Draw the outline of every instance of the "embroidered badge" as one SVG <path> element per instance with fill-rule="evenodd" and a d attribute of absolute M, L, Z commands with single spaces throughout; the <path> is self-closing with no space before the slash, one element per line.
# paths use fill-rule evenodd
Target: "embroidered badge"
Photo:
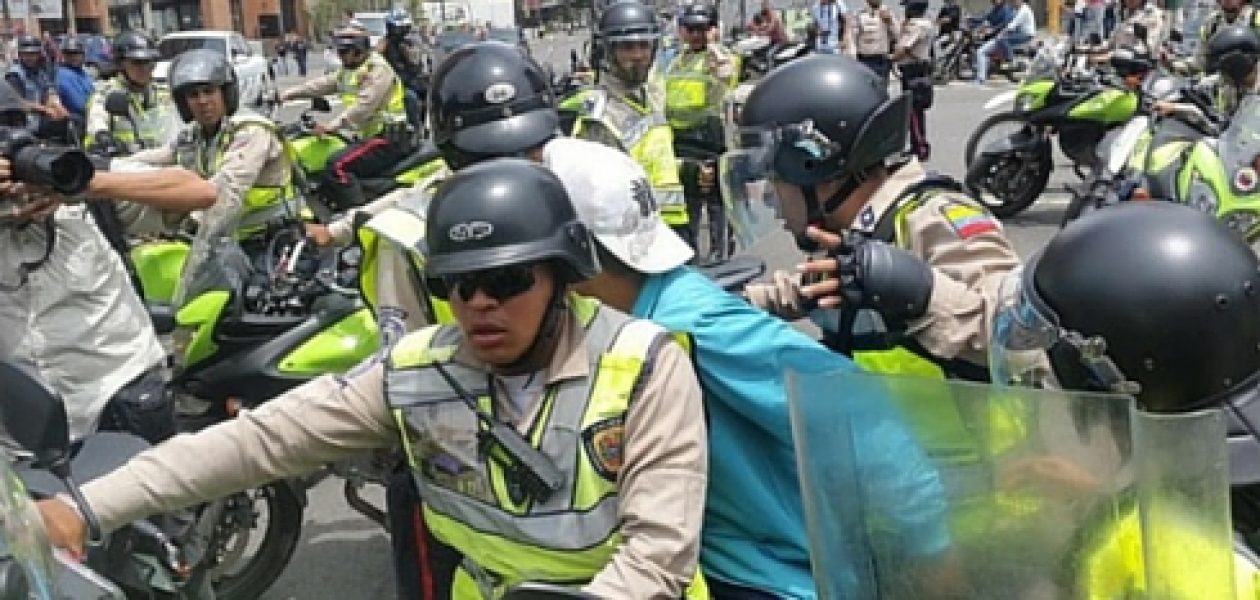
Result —
<path fill-rule="evenodd" d="M 981 209 L 967 204 L 954 202 L 944 205 L 941 209 L 942 214 L 961 239 L 968 239 L 977 235 L 998 230 L 998 224 L 991 216 Z"/>
<path fill-rule="evenodd" d="M 876 223 L 874 208 L 867 204 L 860 213 L 858 217 L 859 227 L 864 231 L 870 232 Z"/>
<path fill-rule="evenodd" d="M 587 455 L 599 475 L 609 481 L 615 481 L 621 469 L 624 459 L 624 418 L 620 416 L 599 421 L 586 428 L 582 433 L 583 441 Z"/>

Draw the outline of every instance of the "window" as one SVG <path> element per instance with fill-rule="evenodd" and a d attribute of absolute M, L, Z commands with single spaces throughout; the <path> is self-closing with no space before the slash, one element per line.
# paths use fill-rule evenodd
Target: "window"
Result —
<path fill-rule="evenodd" d="M 170 60 L 188 50 L 197 49 L 208 49 L 227 55 L 226 41 L 221 38 L 199 37 L 164 38 L 159 44 L 159 51 L 164 60 Z"/>
<path fill-rule="evenodd" d="M 231 39 L 231 48 L 234 53 L 239 53 L 240 56 L 248 56 L 251 54 L 249 46 L 245 42 L 242 36 L 238 35 L 234 35 Z"/>

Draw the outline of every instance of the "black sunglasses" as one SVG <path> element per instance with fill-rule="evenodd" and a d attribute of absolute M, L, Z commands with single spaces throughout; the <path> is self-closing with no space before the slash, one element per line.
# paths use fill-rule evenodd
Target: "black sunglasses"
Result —
<path fill-rule="evenodd" d="M 457 293 L 463 301 L 467 302 L 480 290 L 489 297 L 500 302 L 510 299 L 530 290 L 537 283 L 532 264 L 508 266 L 430 279 L 430 292 L 441 299 L 449 299 L 451 292 Z"/>
<path fill-rule="evenodd" d="M 688 25 L 683 28 L 690 33 L 699 33 L 706 32 L 710 27 L 703 25 Z"/>

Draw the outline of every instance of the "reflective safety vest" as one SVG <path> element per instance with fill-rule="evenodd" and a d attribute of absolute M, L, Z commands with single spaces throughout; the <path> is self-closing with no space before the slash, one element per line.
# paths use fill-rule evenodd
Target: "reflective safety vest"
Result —
<path fill-rule="evenodd" d="M 670 226 L 687 225 L 688 216 L 673 145 L 673 132 L 664 116 L 648 107 L 640 106 L 628 99 L 612 98 L 605 89 L 591 89 L 579 93 L 561 102 L 560 110 L 575 112 L 578 116 L 570 135 L 618 148 L 629 155 L 644 168 L 661 210 L 662 219 Z"/>
<path fill-rule="evenodd" d="M 541 502 L 520 493 L 510 470 L 492 452 L 483 452 L 478 439 L 482 428 L 476 415 L 432 365 L 437 363 L 476 399 L 480 412 L 493 416 L 495 407 L 488 391 L 488 374 L 450 361 L 462 336 L 456 326 L 432 326 L 405 336 L 391 351 L 386 376 L 387 398 L 397 420 L 403 447 L 422 499 L 425 522 L 433 537 L 463 553 L 464 561 L 454 578 L 453 599 L 496 598 L 507 588 L 524 580 L 579 585 L 589 581 L 609 563 L 621 543 L 617 481 L 624 449 L 623 428 L 628 408 L 639 392 L 639 380 L 667 335 L 655 324 L 603 309 L 597 301 L 570 295 L 572 309 L 582 327 L 591 369 L 588 378 L 549 386 L 525 439 L 553 462 L 566 477 L 564 487 Z M 698 572 L 687 592 L 687 598 L 707 598 L 707 588 Z"/>
<path fill-rule="evenodd" d="M 725 82 L 710 72 L 708 61 L 708 51 L 688 51 L 678 56 L 670 63 L 665 75 L 666 103 L 666 112 L 670 126 L 676 130 L 688 129 L 704 125 L 707 119 L 721 116 L 722 102 L 727 90 L 734 89 L 738 83 L 738 58 L 732 55 L 734 74 Z"/>
<path fill-rule="evenodd" d="M 104 82 L 95 89 L 85 104 L 89 113 L 85 116 L 91 125 L 94 115 L 90 114 L 94 109 L 104 111 L 104 101 L 97 103 L 97 98 L 106 98 L 112 91 L 120 89 L 127 92 L 131 103 L 131 113 L 137 125 L 134 131 L 130 122 L 107 114 L 108 131 L 113 138 L 138 149 L 135 133 L 138 130 L 143 148 L 153 148 L 161 145 L 166 141 L 169 134 L 168 128 L 178 123 L 176 116 L 177 109 L 167 88 L 152 85 L 136 93 L 119 75 Z M 85 139 L 85 144 L 91 147 L 95 132 L 89 130 Z"/>
<path fill-rule="evenodd" d="M 390 94 L 387 99 L 359 133 L 360 137 L 365 139 L 379 135 L 386 125 L 401 125 L 407 123 L 407 118 L 404 101 L 404 90 L 399 79 L 384 57 L 373 51 L 365 62 L 355 69 L 341 68 L 337 80 L 338 93 L 344 109 L 347 110 L 357 104 L 360 85 L 364 75 L 372 70 L 387 69 L 393 78 Z"/>
<path fill-rule="evenodd" d="M 309 218 L 310 213 L 304 209 L 303 203 L 292 183 L 292 165 L 296 162 L 294 150 L 280 133 L 272 121 L 261 116 L 248 113 L 239 113 L 228 118 L 220 134 L 212 157 L 207 161 L 202 154 L 204 146 L 200 144 L 177 144 L 176 159 L 179 164 L 198 173 L 201 177 L 209 179 L 220 167 L 236 133 L 247 127 L 263 127 L 284 146 L 284 159 L 287 163 L 285 183 L 281 187 L 256 184 L 247 191 L 244 197 L 242 212 L 236 226 L 236 233 L 239 238 L 247 237 L 261 230 L 267 223 L 288 218 Z"/>
<path fill-rule="evenodd" d="M 410 281 L 406 283 L 417 287 L 424 292 L 418 295 L 424 299 L 427 322 L 452 325 L 455 321 L 448 302 L 428 293 L 424 276 L 426 259 L 410 242 L 404 243 L 397 238 L 403 237 L 423 243 L 425 224 L 423 216 L 404 208 L 392 208 L 362 223 L 355 223 L 356 240 L 361 250 L 359 274 L 359 285 L 361 296 L 380 322 L 380 301 L 378 293 L 380 284 L 380 261 L 381 243 L 395 243 L 409 260 Z M 429 173 L 430 183 L 421 187 L 430 188 L 439 182 L 433 175 L 445 166 L 444 160 L 438 159 L 425 166 L 426 171 L 432 166 L 434 173 Z M 404 282 L 393 282 L 395 286 Z"/>

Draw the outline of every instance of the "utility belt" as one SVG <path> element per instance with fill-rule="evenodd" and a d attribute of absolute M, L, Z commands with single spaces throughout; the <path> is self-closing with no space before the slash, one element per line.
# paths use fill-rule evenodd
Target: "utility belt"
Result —
<path fill-rule="evenodd" d="M 902 78 L 906 80 L 923 77 L 930 77 L 932 70 L 932 65 L 931 61 L 925 60 L 913 60 L 897 64 L 900 71 Z"/>
<path fill-rule="evenodd" d="M 885 63 L 890 60 L 887 54 L 869 54 L 859 53 L 857 56 L 858 60 L 864 62 L 878 62 Z"/>

